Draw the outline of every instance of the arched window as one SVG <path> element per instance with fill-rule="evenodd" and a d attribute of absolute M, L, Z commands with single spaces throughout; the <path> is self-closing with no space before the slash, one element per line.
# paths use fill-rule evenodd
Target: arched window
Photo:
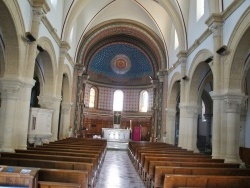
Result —
<path fill-rule="evenodd" d="M 148 108 L 148 92 L 146 90 L 142 90 L 144 91 L 141 91 L 140 96 L 140 102 L 139 111 L 142 112 L 147 112 Z"/>
<path fill-rule="evenodd" d="M 205 9 L 203 8 L 205 8 L 204 5 L 204 0 L 196 0 L 196 20 L 198 21 L 204 14 Z"/>
<path fill-rule="evenodd" d="M 117 90 L 114 92 L 113 107 L 113 111 L 122 111 L 123 107 L 123 101 L 124 95 L 122 90 Z"/>
<path fill-rule="evenodd" d="M 96 108 L 97 106 L 97 105 L 98 101 L 97 103 L 98 97 L 98 89 L 96 87 L 92 87 L 90 88 L 89 97 L 89 108 Z"/>
<path fill-rule="evenodd" d="M 54 8 L 55 10 L 57 6 L 57 0 L 51 0 L 51 3 Z"/>

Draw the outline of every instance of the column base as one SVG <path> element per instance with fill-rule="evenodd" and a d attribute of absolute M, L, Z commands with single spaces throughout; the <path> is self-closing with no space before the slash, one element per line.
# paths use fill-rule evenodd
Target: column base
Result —
<path fill-rule="evenodd" d="M 239 164 L 243 163 L 241 159 L 239 158 L 234 158 L 226 157 L 224 163 L 239 163 Z"/>
<path fill-rule="evenodd" d="M 0 148 L 0 151 L 3 152 L 13 152 L 14 153 L 16 151 L 12 148 L 6 148 L 2 147 L 4 148 Z"/>

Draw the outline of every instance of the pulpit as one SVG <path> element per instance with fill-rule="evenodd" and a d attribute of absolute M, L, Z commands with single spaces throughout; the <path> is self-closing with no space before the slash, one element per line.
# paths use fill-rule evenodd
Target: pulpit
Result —
<path fill-rule="evenodd" d="M 43 143 L 49 142 L 48 141 L 48 139 L 52 136 L 51 129 L 52 118 L 53 110 L 38 108 L 31 108 L 30 111 L 29 127 L 28 136 L 28 142 L 31 144 L 40 145 Z"/>

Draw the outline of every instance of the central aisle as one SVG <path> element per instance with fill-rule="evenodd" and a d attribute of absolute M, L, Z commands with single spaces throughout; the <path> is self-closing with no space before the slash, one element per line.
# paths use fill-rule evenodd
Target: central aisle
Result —
<path fill-rule="evenodd" d="M 105 158 L 96 186 L 96 188 L 143 188 L 145 187 L 131 162 L 131 161 L 128 155 L 127 150 L 107 150 Z"/>

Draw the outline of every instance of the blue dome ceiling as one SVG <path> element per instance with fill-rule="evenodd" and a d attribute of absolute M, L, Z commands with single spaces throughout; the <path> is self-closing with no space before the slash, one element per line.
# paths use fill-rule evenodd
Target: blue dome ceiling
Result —
<path fill-rule="evenodd" d="M 103 79 L 99 81 L 110 83 L 112 82 L 122 83 L 130 81 L 139 80 L 143 78 L 149 78 L 149 76 L 152 76 L 152 67 L 150 62 L 148 58 L 145 53 L 144 53 L 139 49 L 134 46 L 127 43 L 112 43 L 100 49 L 94 56 L 90 62 L 88 68 L 88 73 L 91 79 L 95 78 L 94 80 L 98 79 L 98 77 Z M 149 81 L 149 79 L 146 80 Z"/>

